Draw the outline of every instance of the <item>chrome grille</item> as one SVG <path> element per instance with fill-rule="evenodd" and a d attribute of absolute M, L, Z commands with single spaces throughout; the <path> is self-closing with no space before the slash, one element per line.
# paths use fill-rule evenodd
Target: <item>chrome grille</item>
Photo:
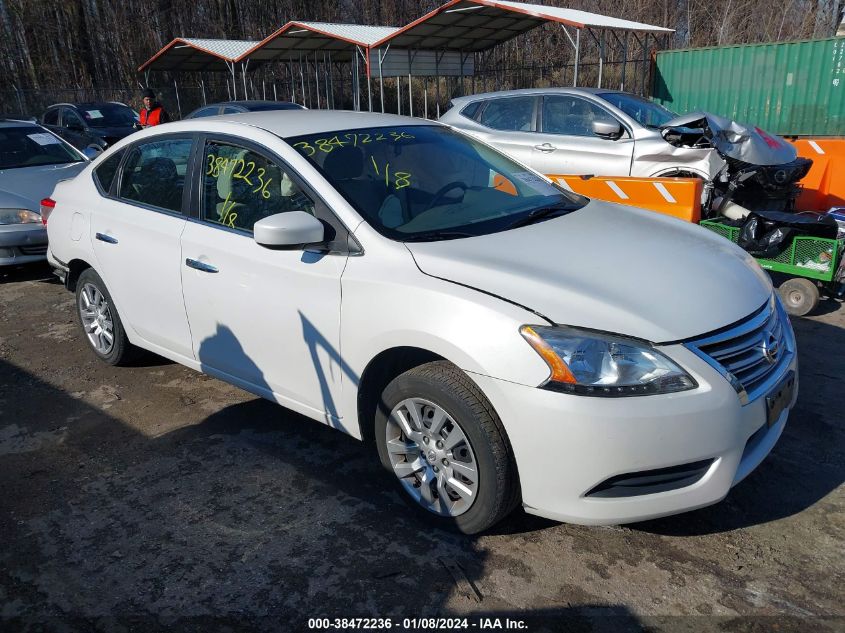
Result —
<path fill-rule="evenodd" d="M 737 325 L 687 343 L 686 346 L 714 367 L 734 386 L 743 404 L 750 403 L 769 391 L 791 361 L 795 352 L 795 341 L 788 318 L 778 299 L 774 296 L 762 308 Z"/>

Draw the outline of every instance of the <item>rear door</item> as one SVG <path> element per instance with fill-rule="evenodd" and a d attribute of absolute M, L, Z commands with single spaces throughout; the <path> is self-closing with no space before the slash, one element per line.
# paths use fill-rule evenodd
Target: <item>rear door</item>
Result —
<path fill-rule="evenodd" d="M 484 103 L 476 117 L 482 129 L 473 126 L 471 133 L 524 164 L 535 167 L 536 158 L 534 150 L 538 98 L 532 95 L 494 98 Z"/>
<path fill-rule="evenodd" d="M 105 281 L 123 321 L 154 351 L 179 360 L 194 359 L 182 293 L 180 272 L 181 266 L 180 238 L 186 223 L 183 209 L 186 203 L 185 180 L 193 149 L 193 138 L 189 135 L 164 135 L 128 146 L 118 175 L 108 192 L 97 201 L 91 215 L 91 231 L 98 272 Z"/>
<path fill-rule="evenodd" d="M 535 137 L 536 169 L 547 175 L 575 175 L 628 176 L 630 173 L 634 142 L 629 130 L 608 111 L 591 101 L 575 95 L 543 95 L 539 125 L 540 131 Z M 592 129 L 592 122 L 598 120 L 617 122 L 622 126 L 622 136 L 617 139 L 603 138 L 595 135 Z"/>
<path fill-rule="evenodd" d="M 85 131 L 86 127 L 83 121 L 73 108 L 63 107 L 61 118 L 61 129 L 60 134 L 70 143 L 79 149 L 84 149 L 88 146 L 89 142 L 88 136 Z"/>

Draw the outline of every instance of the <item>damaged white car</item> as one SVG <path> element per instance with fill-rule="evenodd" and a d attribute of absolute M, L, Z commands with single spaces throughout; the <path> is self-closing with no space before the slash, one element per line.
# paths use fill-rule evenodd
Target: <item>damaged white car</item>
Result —
<path fill-rule="evenodd" d="M 544 88 L 487 93 L 452 99 L 452 108 L 440 117 L 440 121 L 469 133 L 503 151 L 525 164 L 545 174 L 654 177 L 671 176 L 696 176 L 710 181 L 726 164 L 710 147 L 679 147 L 666 141 L 661 128 L 677 117 L 675 113 L 642 97 L 619 91 L 583 88 Z"/>

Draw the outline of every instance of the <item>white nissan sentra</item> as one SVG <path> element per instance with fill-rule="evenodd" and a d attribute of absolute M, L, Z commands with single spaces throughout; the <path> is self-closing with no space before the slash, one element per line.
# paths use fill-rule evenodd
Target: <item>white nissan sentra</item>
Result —
<path fill-rule="evenodd" d="M 75 296 L 82 331 L 94 353 L 107 363 L 122 364 L 140 347 L 226 381 L 375 445 L 380 459 L 413 509 L 472 534 L 493 525 L 520 503 L 531 513 L 571 523 L 602 524 L 633 522 L 717 503 L 762 461 L 778 440 L 798 391 L 795 337 L 768 277 L 747 254 L 720 236 L 665 216 L 576 196 L 486 145 L 443 125 L 419 119 L 365 113 L 294 111 L 210 118 L 150 128 L 116 144 L 72 181 L 58 185 L 48 221 L 50 260 Z"/>

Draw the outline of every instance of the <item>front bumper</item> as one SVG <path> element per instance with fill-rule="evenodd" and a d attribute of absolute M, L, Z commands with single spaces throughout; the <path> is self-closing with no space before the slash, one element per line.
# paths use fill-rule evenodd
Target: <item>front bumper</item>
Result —
<path fill-rule="evenodd" d="M 525 511 L 555 520 L 581 524 L 616 524 L 640 521 L 692 510 L 719 502 L 767 456 L 783 431 L 795 398 L 771 426 L 767 427 L 766 397 L 742 406 L 734 388 L 702 359 L 680 344 L 662 348 L 698 381 L 698 389 L 674 394 L 620 398 L 586 397 L 559 393 L 471 374 L 499 413 L 513 448 L 521 483 Z M 610 498 L 589 494 L 613 478 L 703 462 L 707 469 L 690 485 L 659 492 Z M 781 374 L 794 370 L 797 382 L 797 364 L 795 356 Z"/>
<path fill-rule="evenodd" d="M 47 244 L 47 228 L 40 224 L 14 224 L 12 225 L 0 225 L 0 266 L 13 265 L 42 261 L 46 260 Z"/>

